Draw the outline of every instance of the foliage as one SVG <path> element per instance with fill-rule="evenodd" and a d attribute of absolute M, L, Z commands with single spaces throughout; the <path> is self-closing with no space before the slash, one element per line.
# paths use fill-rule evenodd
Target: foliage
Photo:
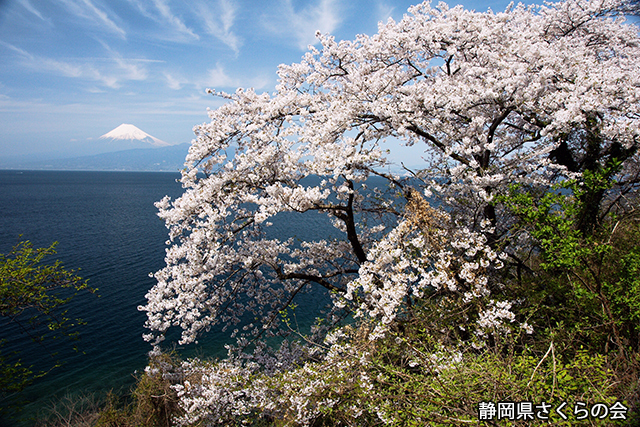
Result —
<path fill-rule="evenodd" d="M 626 394 L 618 386 L 616 374 L 607 368 L 607 359 L 600 355 L 593 356 L 584 351 L 568 361 L 561 355 L 536 353 L 529 351 L 507 354 L 491 351 L 478 354 L 468 353 L 461 355 L 457 363 L 442 367 L 436 372 L 423 369 L 429 366 L 425 357 L 419 362 L 413 361 L 412 366 L 380 361 L 374 369 L 378 372 L 379 384 L 374 398 L 366 399 L 372 407 L 377 403 L 384 411 L 380 418 L 389 420 L 384 424 L 397 425 L 461 425 L 478 421 L 478 406 L 480 402 L 532 402 L 536 405 L 545 402 L 556 408 L 563 402 L 567 402 L 571 409 L 576 402 L 583 402 L 590 406 L 597 402 L 612 404 Z M 557 413 L 549 410 L 549 419 L 556 425 L 582 425 L 574 419 L 563 421 Z M 611 425 L 612 421 L 589 420 L 583 425 Z M 494 425 L 528 425 L 527 423 L 504 420 Z M 409 348 L 417 352 L 424 349 L 411 344 Z M 397 355 L 400 350 L 393 348 L 388 353 Z"/>
<path fill-rule="evenodd" d="M 56 242 L 49 247 L 34 249 L 29 241 L 18 243 L 9 254 L 0 254 L 0 314 L 5 325 L 14 324 L 33 341 L 39 345 L 48 353 L 44 340 L 64 338 L 76 340 L 79 333 L 76 327 L 84 322 L 80 319 L 72 319 L 67 316 L 67 311 L 64 307 L 80 290 L 96 291 L 88 287 L 87 282 L 70 270 L 66 270 L 58 260 L 51 264 L 46 264 L 46 258 L 54 254 Z M 0 354 L 0 393 L 5 394 L 20 391 L 35 379 L 46 374 L 46 371 L 33 372 L 31 368 L 24 365 L 19 353 Z M 51 369 L 61 363 L 55 362 Z"/>
<path fill-rule="evenodd" d="M 334 331 L 324 344 L 330 348 L 327 358 L 309 359 L 284 371 L 270 373 L 251 364 L 230 364 L 228 360 L 214 361 L 192 359 L 173 366 L 174 379 L 181 378 L 176 387 L 182 409 L 173 413 L 176 426 L 217 425 L 292 426 L 296 425 L 335 426 L 349 425 L 440 426 L 477 423 L 479 402 L 544 402 L 555 408 L 564 402 L 568 404 L 566 412 L 571 418 L 564 420 L 551 409 L 548 415 L 554 425 L 612 425 L 612 420 L 588 419 L 579 423 L 573 414 L 574 405 L 583 403 L 589 407 L 597 402 L 610 406 L 619 401 L 628 408 L 637 399 L 640 359 L 627 361 L 624 366 L 614 357 L 580 350 L 562 355 L 551 340 L 542 352 L 529 347 L 516 351 L 522 335 L 508 337 L 499 345 L 477 351 L 470 349 L 460 351 L 445 347 L 426 332 L 424 325 L 433 321 L 434 313 L 430 307 L 417 309 L 413 319 L 380 339 L 370 340 L 375 325 L 364 323 Z M 503 420 L 491 425 L 530 425 Z"/>
<path fill-rule="evenodd" d="M 159 427 L 168 427 L 173 425 L 172 418 L 181 413 L 178 403 L 177 394 L 173 387 L 177 382 L 175 376 L 171 375 L 172 366 L 176 364 L 176 360 L 166 353 L 151 360 L 145 372 L 139 379 L 133 393 L 134 404 L 133 417 L 137 424 L 141 425 Z"/>
<path fill-rule="evenodd" d="M 93 395 L 89 394 L 77 395 L 68 394 L 57 400 L 52 402 L 43 409 L 34 423 L 34 427 L 93 427 L 98 419 L 98 413 L 105 406 L 105 402 Z"/>
<path fill-rule="evenodd" d="M 176 384 L 175 380 L 168 379 L 167 375 L 157 375 L 161 366 L 166 374 L 172 365 L 179 364 L 176 358 L 167 354 L 162 355 L 149 361 L 149 367 L 144 374 L 139 376 L 135 385 L 131 390 L 118 392 L 110 391 L 104 395 L 88 394 L 76 396 L 66 395 L 60 399 L 52 402 L 40 415 L 36 422 L 35 427 L 150 427 L 168 427 L 174 425 L 171 420 L 182 413 L 177 403 L 177 394 L 172 387 Z"/>
<path fill-rule="evenodd" d="M 638 322 L 640 315 L 638 277 L 637 273 L 640 268 L 640 222 L 636 212 L 627 213 L 619 212 L 607 216 L 597 233 L 583 236 L 578 226 L 581 209 L 580 191 L 575 182 L 566 182 L 562 186 L 573 191 L 549 191 L 537 197 L 517 187 L 513 187 L 511 195 L 503 199 L 505 203 L 519 218 L 518 226 L 513 228 L 513 234 L 528 233 L 534 240 L 535 257 L 523 255 L 517 260 L 528 270 L 519 276 L 519 286 L 514 286 L 514 292 L 527 300 L 532 315 L 537 318 L 537 328 L 563 329 L 565 335 L 595 351 L 607 353 L 611 347 L 619 351 L 640 352 Z"/>

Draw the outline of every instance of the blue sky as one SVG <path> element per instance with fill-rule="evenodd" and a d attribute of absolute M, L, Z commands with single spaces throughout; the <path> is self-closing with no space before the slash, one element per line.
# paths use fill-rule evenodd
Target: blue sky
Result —
<path fill-rule="evenodd" d="M 222 101 L 204 93 L 207 88 L 233 92 L 236 87 L 253 87 L 260 91 L 274 92 L 278 64 L 298 62 L 311 44 L 316 44 L 315 30 L 332 34 L 338 39 L 352 39 L 359 33 L 372 34 L 377 31 L 377 23 L 390 17 L 399 20 L 414 1 L 388 0 L 264 0 L 0 0 L 0 160 L 15 157 L 51 158 L 90 154 L 106 150 L 97 138 L 122 123 L 131 123 L 152 135 L 172 144 L 191 142 L 193 125 L 207 121 L 206 109 L 218 107 Z M 481 2 L 465 0 L 457 3 L 479 11 L 504 9 L 509 1 Z"/>

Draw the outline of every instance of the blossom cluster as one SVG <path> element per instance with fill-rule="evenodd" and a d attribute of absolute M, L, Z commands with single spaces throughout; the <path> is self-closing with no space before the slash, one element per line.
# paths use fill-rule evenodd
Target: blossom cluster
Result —
<path fill-rule="evenodd" d="M 386 328 L 407 310 L 408 300 L 428 298 L 435 299 L 446 298 L 450 301 L 456 301 L 460 310 L 465 306 L 473 306 L 478 316 L 474 333 L 477 338 L 487 338 L 487 331 L 509 333 L 510 329 L 506 327 L 504 321 L 514 322 L 516 316 L 510 310 L 512 304 L 507 301 L 493 301 L 491 289 L 499 289 L 503 286 L 496 281 L 496 271 L 503 267 L 506 254 L 497 252 L 488 244 L 486 235 L 461 226 L 450 226 L 451 221 L 445 213 L 423 206 L 418 223 L 415 216 L 411 216 L 403 221 L 384 238 L 375 244 L 368 254 L 368 260 L 360 267 L 358 278 L 349 283 L 344 299 L 357 301 L 356 317 L 365 315 L 380 321 L 371 338 L 383 336 Z M 440 309 L 445 310 L 444 304 Z"/>
<path fill-rule="evenodd" d="M 230 423 L 264 417 L 288 418 L 292 425 L 310 425 L 319 414 L 339 402 L 339 396 L 334 389 L 338 383 L 342 387 L 373 387 L 363 368 L 367 363 L 367 353 L 348 343 L 349 334 L 339 328 L 319 346 L 315 346 L 314 358 L 309 357 L 309 348 L 302 348 L 299 344 L 285 341 L 277 351 L 270 351 L 262 341 L 253 354 L 236 355 L 231 353 L 225 361 L 209 362 L 195 358 L 181 363 L 176 372 L 168 372 L 175 383 L 172 387 L 177 393 L 184 414 L 175 420 L 177 426 L 189 426 L 203 422 L 207 425 Z"/>

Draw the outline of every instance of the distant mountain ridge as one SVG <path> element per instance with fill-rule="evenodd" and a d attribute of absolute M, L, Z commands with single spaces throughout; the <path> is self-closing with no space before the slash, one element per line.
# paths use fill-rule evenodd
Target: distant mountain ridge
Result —
<path fill-rule="evenodd" d="M 80 157 L 30 162 L 10 167 L 12 169 L 45 170 L 75 170 L 98 171 L 157 171 L 178 172 L 184 168 L 184 163 L 190 144 L 185 143 L 177 145 L 171 145 L 158 148 L 137 148 Z"/>

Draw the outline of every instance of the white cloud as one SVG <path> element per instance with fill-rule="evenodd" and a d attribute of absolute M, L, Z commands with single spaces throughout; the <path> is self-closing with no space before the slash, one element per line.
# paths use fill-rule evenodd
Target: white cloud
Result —
<path fill-rule="evenodd" d="M 103 28 L 118 35 L 122 38 L 126 38 L 126 31 L 119 26 L 109 17 L 107 13 L 96 6 L 89 0 L 61 0 L 70 12 Z"/>
<path fill-rule="evenodd" d="M 209 69 L 205 85 L 212 88 L 221 88 L 238 87 L 238 80 L 234 79 L 227 74 L 222 66 L 218 62 L 215 69 Z"/>
<path fill-rule="evenodd" d="M 21 56 L 23 65 L 30 69 L 39 72 L 50 72 L 67 77 L 71 77 L 75 78 L 82 77 L 102 82 L 105 86 L 112 87 L 117 87 L 117 79 L 104 76 L 96 69 L 89 65 L 79 65 L 51 58 L 33 55 L 22 49 L 6 42 L 0 41 L 0 44 L 17 53 Z"/>
<path fill-rule="evenodd" d="M 143 15 L 161 25 L 162 31 L 157 36 L 162 39 L 176 41 L 180 42 L 198 40 L 200 39 L 199 35 L 186 25 L 182 18 L 172 12 L 167 0 L 153 0 L 150 2 L 148 0 L 129 0 L 129 2 L 138 8 Z M 151 9 L 148 7 L 150 3 L 154 5 Z"/>
<path fill-rule="evenodd" d="M 165 72 L 164 74 L 165 80 L 166 78 L 167 86 L 171 89 L 176 90 L 180 90 L 185 84 L 189 83 L 187 80 L 179 76 L 175 76 L 169 73 Z"/>
<path fill-rule="evenodd" d="M 0 112 L 7 113 L 21 113 L 25 112 L 30 113 L 35 113 L 45 111 L 50 111 L 53 106 L 39 99 L 35 100 L 18 100 L 5 95 L 0 96 Z"/>
<path fill-rule="evenodd" d="M 205 31 L 218 39 L 233 50 L 238 55 L 241 42 L 238 37 L 231 29 L 234 23 L 237 9 L 229 0 L 218 0 L 217 4 L 219 13 L 215 13 L 211 6 L 200 1 L 196 3 L 196 11 L 203 22 Z"/>
<path fill-rule="evenodd" d="M 31 54 L 24 50 L 4 41 L 0 40 L 0 45 L 5 46 L 6 48 L 11 50 L 19 54 L 24 57 L 31 59 L 35 58 Z"/>
<path fill-rule="evenodd" d="M 146 68 L 141 66 L 140 64 L 135 61 L 127 60 L 121 57 L 114 57 L 114 60 L 117 64 L 119 68 L 125 72 L 124 78 L 128 80 L 146 80 L 148 76 L 148 72 Z"/>
<path fill-rule="evenodd" d="M 29 0 L 19 0 L 19 2 L 23 7 L 36 16 L 42 20 L 45 21 L 49 22 L 48 20 L 44 18 L 42 14 L 31 4 Z"/>
<path fill-rule="evenodd" d="M 196 39 L 199 39 L 199 36 L 193 32 L 190 28 L 187 27 L 180 17 L 177 16 L 172 13 L 168 5 L 166 0 L 152 0 L 155 6 L 164 20 L 171 25 L 180 33 L 187 35 Z"/>
<path fill-rule="evenodd" d="M 306 50 L 308 46 L 318 43 L 315 35 L 317 31 L 324 33 L 333 33 L 341 22 L 339 4 L 338 0 L 318 0 L 315 5 L 311 5 L 300 11 L 295 10 L 291 0 L 281 0 L 279 8 L 274 8 L 266 18 L 268 20 L 265 25 L 270 31 L 291 37 L 295 40 L 298 47 L 302 50 Z"/>
<path fill-rule="evenodd" d="M 117 52 L 111 49 L 105 43 L 100 42 L 111 53 L 111 58 L 88 58 L 73 61 L 58 59 L 32 54 L 14 45 L 0 41 L 0 45 L 17 53 L 21 59 L 21 65 L 30 70 L 41 73 L 50 73 L 67 77 L 95 81 L 111 89 L 119 89 L 124 81 L 136 81 L 145 80 L 148 76 L 148 70 L 142 64 L 150 61 L 143 59 L 125 59 Z M 97 88 L 93 88 L 88 91 L 93 92 Z"/>
<path fill-rule="evenodd" d="M 383 22 L 386 23 L 390 17 L 391 18 L 392 18 L 395 8 L 392 6 L 390 6 L 382 1 L 378 1 L 380 2 L 377 2 L 377 18 L 379 22 Z"/>
<path fill-rule="evenodd" d="M 226 72 L 222 65 L 218 63 L 214 69 L 209 69 L 206 77 L 198 86 L 202 88 L 208 88 L 217 90 L 226 89 L 234 89 L 241 87 L 259 89 L 263 88 L 270 83 L 269 79 L 262 76 L 257 76 L 252 78 L 232 77 Z"/>
<path fill-rule="evenodd" d="M 123 79 L 130 80 L 145 80 L 148 76 L 148 72 L 146 68 L 140 65 L 142 63 L 147 62 L 147 60 L 131 59 L 125 59 L 116 51 L 111 48 L 104 42 L 99 40 L 99 41 L 103 46 L 111 55 L 111 60 L 116 63 L 119 69 L 124 72 Z"/>
<path fill-rule="evenodd" d="M 103 85 L 113 89 L 117 89 L 121 86 L 119 77 L 112 75 L 108 75 L 96 68 L 90 64 L 74 64 L 50 58 L 40 57 L 36 61 L 41 64 L 45 70 L 56 72 L 62 76 L 97 81 Z M 35 63 L 34 66 L 38 67 Z"/>

